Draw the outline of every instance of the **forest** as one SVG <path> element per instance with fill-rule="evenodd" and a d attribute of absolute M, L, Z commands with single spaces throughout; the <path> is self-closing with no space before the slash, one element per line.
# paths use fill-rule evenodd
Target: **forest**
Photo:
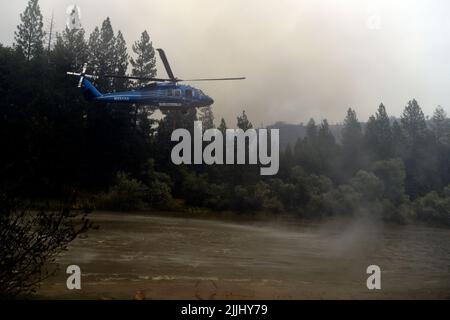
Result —
<path fill-rule="evenodd" d="M 224 132 L 227 128 L 253 129 L 250 117 L 244 111 L 236 117 L 236 123 L 227 123 L 222 119 L 216 122 L 211 108 L 185 113 L 176 111 L 166 112 L 162 120 L 152 117 L 154 110 L 136 105 L 101 105 L 87 102 L 77 87 L 77 80 L 66 76 L 67 71 L 78 71 L 86 61 L 91 73 L 148 76 L 156 76 L 155 50 L 148 31 L 136 36 L 139 40 L 128 46 L 121 32 L 114 29 L 108 17 L 88 36 L 82 28 L 61 30 L 52 42 L 43 28 L 43 19 L 37 0 L 31 0 L 19 20 L 13 47 L 0 45 L 0 135 L 2 154 L 0 161 L 0 191 L 3 197 L 18 199 L 39 203 L 56 200 L 70 202 L 73 207 L 85 206 L 101 210 L 132 211 L 140 210 L 177 211 L 199 208 L 211 213 L 231 211 L 246 214 L 261 212 L 277 214 L 290 213 L 302 218 L 314 219 L 337 215 L 371 215 L 390 222 L 403 223 L 416 220 L 450 225 L 450 121 L 443 108 L 438 106 L 432 115 L 426 117 L 416 99 L 407 102 L 400 117 L 391 116 L 384 105 L 374 106 L 374 115 L 364 122 L 358 119 L 356 111 L 350 107 L 344 117 L 339 138 L 333 133 L 327 120 L 317 122 L 312 118 L 306 125 L 306 135 L 281 150 L 279 174 L 273 177 L 260 177 L 259 167 L 250 165 L 212 166 L 205 165 L 179 166 L 171 164 L 170 151 L 173 146 L 170 137 L 175 128 L 192 129 L 193 121 L 202 120 L 204 129 L 216 127 Z M 96 84 L 100 91 L 109 92 L 138 88 L 145 84 L 121 79 L 99 79 Z"/>

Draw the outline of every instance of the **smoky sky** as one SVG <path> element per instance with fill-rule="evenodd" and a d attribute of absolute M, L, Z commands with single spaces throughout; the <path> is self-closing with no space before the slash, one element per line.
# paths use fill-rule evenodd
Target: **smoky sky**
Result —
<path fill-rule="evenodd" d="M 220 0 L 134 0 L 130 1 L 92 0 L 39 0 L 47 28 L 53 11 L 57 31 L 63 30 L 66 19 L 66 8 L 71 4 L 76 4 L 81 8 L 83 25 L 88 34 L 109 15 L 115 31 L 121 30 L 130 48 L 143 30 L 148 30 L 155 47 L 165 48 L 176 77 L 213 77 L 246 76 L 248 80 L 237 82 L 219 82 L 195 84 L 216 100 L 214 107 L 216 122 L 223 116 L 231 126 L 235 124 L 235 117 L 245 108 L 251 121 L 257 126 L 283 121 L 294 123 L 306 122 L 311 117 L 320 120 L 326 118 L 332 122 L 341 122 L 348 107 L 355 108 L 361 121 L 365 121 L 376 109 L 380 102 L 384 103 L 391 115 L 399 116 L 408 101 L 416 97 L 426 114 L 430 115 L 439 104 L 449 112 L 450 100 L 450 3 L 445 0 L 418 0 L 375 1 L 361 0 Z M 13 34 L 27 0 L 6 1 L 0 2 L 0 42 L 10 46 L 13 42 Z M 158 76 L 165 76 L 164 70 L 158 60 Z"/>

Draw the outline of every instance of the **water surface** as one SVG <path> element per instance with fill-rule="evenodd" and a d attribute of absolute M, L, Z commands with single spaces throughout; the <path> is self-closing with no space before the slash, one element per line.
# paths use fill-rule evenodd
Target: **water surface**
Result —
<path fill-rule="evenodd" d="M 76 240 L 57 260 L 61 268 L 56 275 L 45 281 L 38 294 L 47 298 L 109 298 L 132 299 L 138 289 L 150 299 L 371 299 L 412 299 L 427 298 L 450 299 L 450 229 L 415 225 L 397 226 L 386 226 L 367 218 L 336 220 L 318 223 L 303 223 L 292 221 L 222 221 L 134 214 L 102 213 L 94 213 L 91 218 L 101 229 L 89 232 L 88 237 Z M 79 265 L 82 271 L 82 290 L 74 292 L 67 290 L 65 268 L 72 264 Z M 366 286 L 366 268 L 373 264 L 380 266 L 382 271 L 382 289 L 378 291 L 369 291 Z"/>

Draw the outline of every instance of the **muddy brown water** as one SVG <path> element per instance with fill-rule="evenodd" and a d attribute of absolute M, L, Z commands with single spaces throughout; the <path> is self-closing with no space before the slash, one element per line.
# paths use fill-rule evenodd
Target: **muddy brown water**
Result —
<path fill-rule="evenodd" d="M 317 223 L 302 223 L 294 220 L 286 221 L 224 221 L 137 214 L 122 214 L 102 212 L 93 214 L 90 218 L 101 228 L 90 232 L 86 238 L 77 239 L 68 250 L 58 257 L 59 272 L 44 282 L 38 292 L 39 297 L 53 299 L 132 299 L 138 289 L 149 299 L 429 299 L 450 299 L 450 229 L 417 225 L 387 226 L 366 218 L 347 220 L 333 220 Z M 69 291 L 66 286 L 65 267 L 74 264 L 80 266 L 82 273 L 82 290 Z M 369 265 L 378 265 L 381 269 L 381 290 L 371 291 L 366 288 L 366 270 Z"/>

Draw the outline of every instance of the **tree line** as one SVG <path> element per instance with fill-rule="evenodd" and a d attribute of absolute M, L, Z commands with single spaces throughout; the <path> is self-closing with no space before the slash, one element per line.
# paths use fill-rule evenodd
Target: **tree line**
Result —
<path fill-rule="evenodd" d="M 86 61 L 95 73 L 125 75 L 129 69 L 134 76 L 156 76 L 155 53 L 149 33 L 144 31 L 131 47 L 131 57 L 121 31 L 115 32 L 109 17 L 88 36 L 83 29 L 66 29 L 57 35 L 56 42 L 50 51 L 45 51 L 42 19 L 37 0 L 30 0 L 18 26 L 13 47 L 0 47 L 0 123 L 2 151 L 0 170 L 2 192 L 30 199 L 44 199 L 73 196 L 87 200 L 97 208 L 120 210 L 152 209 L 183 210 L 187 207 L 207 208 L 213 211 L 228 211 L 248 212 L 267 211 L 275 213 L 291 212 L 303 217 L 369 214 L 387 220 L 401 222 L 414 219 L 450 224 L 450 122 L 443 108 L 438 107 L 428 120 L 416 100 L 409 101 L 399 119 L 390 116 L 382 103 L 364 125 L 359 121 L 355 110 L 349 109 L 344 120 L 342 135 L 339 140 L 332 134 L 327 119 L 317 123 L 312 119 L 308 123 L 306 136 L 283 150 L 280 156 L 280 173 L 274 177 L 260 177 L 258 168 L 251 166 L 176 166 L 171 164 L 170 152 L 173 145 L 169 136 L 175 128 L 193 129 L 194 120 L 202 120 L 204 129 L 214 128 L 214 116 L 210 108 L 184 113 L 174 111 L 166 112 L 164 119 L 154 120 L 150 109 L 131 105 L 100 105 L 86 102 L 76 87 L 76 80 L 66 78 L 65 71 L 81 69 Z M 98 80 L 96 84 L 101 91 L 108 92 L 139 88 L 143 83 L 111 78 Z M 232 126 L 245 130 L 254 127 L 246 113 L 242 112 Z M 222 118 L 217 129 L 225 131 L 228 125 Z"/>

